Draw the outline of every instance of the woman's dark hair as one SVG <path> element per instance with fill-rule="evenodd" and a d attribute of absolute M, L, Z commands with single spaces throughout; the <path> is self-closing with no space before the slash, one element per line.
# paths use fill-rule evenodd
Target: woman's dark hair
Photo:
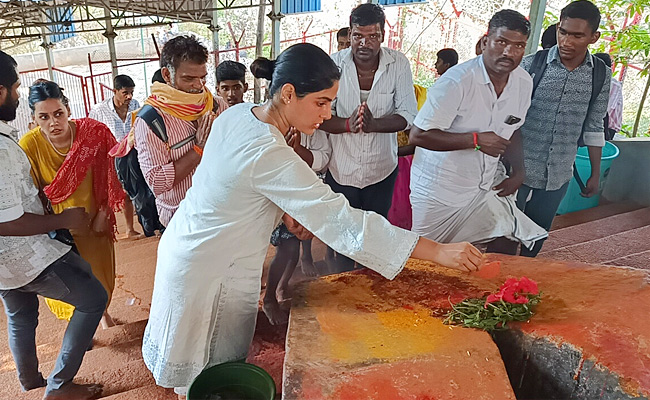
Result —
<path fill-rule="evenodd" d="M 270 96 L 274 95 L 285 84 L 293 84 L 298 97 L 303 97 L 308 94 L 331 88 L 341 75 L 339 68 L 325 52 L 317 46 L 306 43 L 294 44 L 282 52 L 276 61 L 258 57 L 251 65 L 251 71 L 256 78 L 264 78 L 271 81 L 269 89 Z"/>
<path fill-rule="evenodd" d="M 564 20 L 568 18 L 573 18 L 586 20 L 593 32 L 597 31 L 599 27 L 601 16 L 599 9 L 591 2 L 587 0 L 578 0 L 570 3 L 561 10 L 560 21 Z"/>
<path fill-rule="evenodd" d="M 199 64 L 203 64 L 207 63 L 208 57 L 208 49 L 200 43 L 194 36 L 184 35 L 175 37 L 167 42 L 163 47 L 160 58 L 160 64 L 161 68 L 166 67 L 176 69 L 184 61 L 190 61 Z"/>
<path fill-rule="evenodd" d="M 29 89 L 28 104 L 33 113 L 35 109 L 35 104 L 49 99 L 58 99 L 67 107 L 69 103 L 67 97 L 63 93 L 60 87 L 55 82 L 49 81 L 44 81 L 31 86 Z"/>
<path fill-rule="evenodd" d="M 543 33 L 541 39 L 541 47 L 544 49 L 549 49 L 557 44 L 557 24 L 553 24 L 548 27 Z"/>
<path fill-rule="evenodd" d="M 530 33 L 531 26 L 529 21 L 520 13 L 514 10 L 508 9 L 497 11 L 489 21 L 488 30 L 488 36 L 497 29 L 502 27 L 508 30 L 516 31 L 521 33 L 528 37 Z"/>
<path fill-rule="evenodd" d="M 368 3 L 364 3 L 353 9 L 350 15 L 350 29 L 355 25 L 360 26 L 371 26 L 369 25 L 379 24 L 382 32 L 384 31 L 385 21 L 386 17 L 382 7 L 376 4 Z"/>

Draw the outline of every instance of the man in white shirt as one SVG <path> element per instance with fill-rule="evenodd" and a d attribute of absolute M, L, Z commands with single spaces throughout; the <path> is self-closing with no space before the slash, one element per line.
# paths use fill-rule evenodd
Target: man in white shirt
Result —
<path fill-rule="evenodd" d="M 44 400 L 84 400 L 98 397 L 102 390 L 101 385 L 82 385 L 71 382 L 80 366 L 107 304 L 107 294 L 100 282 L 93 276 L 90 265 L 66 245 L 49 237 L 48 232 L 52 233 L 58 229 L 89 229 L 90 218 L 83 208 L 70 208 L 57 215 L 44 215 L 43 205 L 30 174 L 31 167 L 28 158 L 12 137 L 13 128 L 4 122 L 15 119 L 19 96 L 17 91 L 20 84 L 15 59 L 0 50 L 0 70 L 5 71 L 0 77 L 0 293 L 7 316 L 9 346 L 16 364 L 16 369 L 21 386 L 25 391 L 46 386 Z M 47 382 L 39 371 L 35 339 L 39 305 L 37 294 L 66 302 L 76 307 L 66 330 L 60 352 Z"/>
<path fill-rule="evenodd" d="M 429 90 L 426 102 L 416 118 L 410 133 L 410 142 L 417 146 L 411 172 L 411 201 L 413 209 L 413 231 L 428 238 L 443 242 L 468 241 L 474 243 L 488 243 L 488 251 L 515 254 L 519 243 L 531 248 L 535 240 L 547 236 L 547 232 L 535 224 L 516 208 L 514 195 L 524 179 L 523 152 L 519 127 L 523 124 L 530 101 L 532 89 L 532 78 L 518 66 L 523 56 L 531 25 L 522 14 L 512 10 L 501 10 L 490 19 L 488 34 L 482 40 L 483 55 L 449 69 Z M 510 177 L 506 177 L 500 156 L 511 165 Z"/>
<path fill-rule="evenodd" d="M 332 59 L 341 69 L 342 74 L 336 100 L 332 103 L 333 117 L 321 124 L 321 129 L 329 133 L 332 150 L 326 181 L 335 192 L 342 193 L 353 207 L 379 213 L 386 218 L 390 208 L 397 171 L 397 132 L 408 128 L 417 112 L 417 108 L 410 65 L 403 53 L 380 46 L 384 39 L 385 14 L 379 5 L 366 3 L 360 5 L 353 10 L 350 17 L 350 37 L 351 47 L 332 55 Z M 339 270 L 350 269 L 353 265 L 352 260 L 339 256 Z"/>
<path fill-rule="evenodd" d="M 95 105 L 89 113 L 89 117 L 107 125 L 119 143 L 126 136 L 131 128 L 132 113 L 140 108 L 138 101 L 133 98 L 135 83 L 128 75 L 117 75 L 114 79 L 113 90 L 115 95 Z M 140 235 L 134 228 L 134 207 L 132 202 L 130 196 L 125 196 L 124 212 L 127 228 L 127 237 L 136 237 Z M 121 182 L 124 186 L 124 173 L 119 172 L 126 167 L 124 164 L 126 160 L 122 158 L 116 158 L 116 169 Z"/>

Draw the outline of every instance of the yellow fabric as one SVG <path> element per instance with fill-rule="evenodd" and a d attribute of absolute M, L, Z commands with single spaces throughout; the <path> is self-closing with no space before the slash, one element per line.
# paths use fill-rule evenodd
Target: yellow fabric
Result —
<path fill-rule="evenodd" d="M 214 99 L 212 93 L 205 86 L 202 93 L 194 94 L 184 92 L 176 89 L 164 83 L 158 82 L 154 82 L 151 88 L 152 93 L 150 97 L 145 100 L 144 104 L 150 105 L 161 110 L 166 113 L 183 120 L 190 121 L 195 121 L 208 112 L 215 106 Z M 134 123 L 141 108 L 131 113 L 131 129 L 127 135 L 125 144 L 128 150 L 126 152 L 133 148 L 135 144 L 135 134 Z M 110 155 L 116 156 L 112 149 Z M 196 109 L 192 111 L 188 106 Z M 123 156 L 127 154 L 125 153 L 118 156 Z"/>
<path fill-rule="evenodd" d="M 425 103 L 427 95 L 427 88 L 424 87 L 416 84 L 414 86 L 415 94 L 417 102 L 417 107 L 419 111 L 422 108 Z"/>
<path fill-rule="evenodd" d="M 426 100 L 427 90 L 425 87 L 415 84 L 414 85 L 414 89 L 417 102 L 417 107 L 419 111 L 424 104 Z M 399 131 L 398 134 L 398 146 L 401 147 L 409 145 L 408 134 L 406 131 Z"/>
<path fill-rule="evenodd" d="M 71 232 L 81 256 L 90 264 L 94 275 L 102 284 L 109 295 L 109 303 L 115 284 L 115 262 L 114 245 L 111 237 L 106 235 L 98 236 L 89 230 L 84 232 L 76 231 Z M 32 176 L 38 188 L 42 189 L 52 181 L 65 158 L 57 153 L 47 140 L 38 126 L 23 136 L 19 143 L 29 158 L 32 168 Z M 97 208 L 94 199 L 93 190 L 92 167 L 82 182 L 72 196 L 60 203 L 52 205 L 53 211 L 58 214 L 66 208 L 75 207 L 84 207 L 93 219 L 97 212 Z M 57 318 L 69 320 L 75 307 L 56 300 L 46 299 L 47 305 Z M 58 149 L 64 154 L 67 150 Z"/>

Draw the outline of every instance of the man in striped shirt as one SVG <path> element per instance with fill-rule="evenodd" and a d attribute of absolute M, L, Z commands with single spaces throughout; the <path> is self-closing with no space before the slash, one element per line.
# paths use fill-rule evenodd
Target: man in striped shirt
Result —
<path fill-rule="evenodd" d="M 195 120 L 182 119 L 156 107 L 163 120 L 168 138 L 168 143 L 164 143 L 151 129 L 144 120 L 138 117 L 134 122 L 135 138 L 135 146 L 138 151 L 138 158 L 144 177 L 155 196 L 160 222 L 166 227 L 192 183 L 192 176 L 201 159 L 202 152 L 216 114 L 209 112 Z M 172 39 L 165 44 L 161 53 L 161 72 L 166 84 L 179 91 L 193 95 L 204 93 L 207 70 L 208 51 L 195 37 L 184 35 Z M 216 98 L 219 113 L 227 108 L 227 103 L 220 98 Z M 177 148 L 171 148 L 172 145 L 183 142 L 193 135 L 194 139 Z M 178 108 L 184 108 L 176 102 Z M 196 107 L 196 103 L 188 106 Z"/>
<path fill-rule="evenodd" d="M 417 107 L 409 61 L 402 53 L 381 46 L 384 39 L 385 14 L 379 5 L 366 3 L 360 5 L 353 10 L 350 17 L 350 37 L 351 47 L 332 55 L 332 59 L 341 69 L 342 74 L 336 99 L 332 104 L 332 118 L 321 125 L 321 129 L 329 133 L 332 150 L 326 181 L 335 192 L 342 193 L 353 207 L 378 213 L 386 217 L 390 208 L 394 185 L 397 175 L 397 132 L 408 128 L 417 114 Z M 349 269 L 354 265 L 354 261 L 338 255 L 339 270 Z"/>

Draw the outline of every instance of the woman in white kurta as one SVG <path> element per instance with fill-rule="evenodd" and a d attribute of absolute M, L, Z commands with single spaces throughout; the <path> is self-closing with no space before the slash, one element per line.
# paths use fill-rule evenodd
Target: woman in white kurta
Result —
<path fill-rule="evenodd" d="M 193 177 L 193 184 L 165 232 L 160 242 L 150 318 L 144 336 L 143 357 L 159 386 L 175 387 L 180 394 L 205 367 L 224 362 L 245 358 L 254 333 L 263 263 L 271 233 L 285 212 L 296 220 L 284 219 L 298 236 L 306 229 L 335 250 L 391 279 L 399 273 L 410 256 L 431 260 L 452 268 L 475 271 L 482 260 L 480 252 L 467 243 L 443 245 L 419 237 L 414 233 L 394 227 L 378 214 L 352 209 L 344 197 L 331 191 L 285 141 L 283 134 L 293 127 L 304 133 L 312 133 L 323 120 L 331 116 L 330 105 L 337 92 L 339 72 L 327 54 L 312 44 L 299 44 L 291 47 L 281 54 L 276 64 L 269 61 L 270 70 L 276 65 L 270 90 L 272 99 L 263 105 L 241 104 L 228 109 L 215 122 L 204 150 L 204 156 Z"/>

